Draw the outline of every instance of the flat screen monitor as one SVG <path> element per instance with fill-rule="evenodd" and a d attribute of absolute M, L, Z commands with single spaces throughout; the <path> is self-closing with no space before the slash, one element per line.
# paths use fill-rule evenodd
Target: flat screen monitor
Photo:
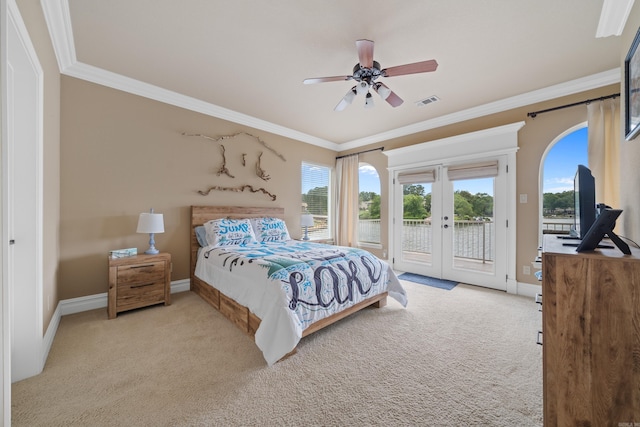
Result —
<path fill-rule="evenodd" d="M 574 228 L 576 237 L 583 239 L 585 235 L 596 219 L 595 180 L 589 168 L 583 165 L 578 165 L 574 180 L 574 201 L 575 205 L 574 222 Z"/>

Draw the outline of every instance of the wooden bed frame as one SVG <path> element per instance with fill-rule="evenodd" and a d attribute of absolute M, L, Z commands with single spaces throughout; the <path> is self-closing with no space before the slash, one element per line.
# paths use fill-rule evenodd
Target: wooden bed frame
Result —
<path fill-rule="evenodd" d="M 199 246 L 195 233 L 195 227 L 203 224 L 212 219 L 229 218 L 275 217 L 284 219 L 284 209 L 273 207 L 239 207 L 217 206 L 191 206 L 190 243 L 190 274 L 191 282 L 190 289 L 218 310 L 243 331 L 253 338 L 261 320 L 246 307 L 244 307 L 195 276 L 195 269 Z M 388 291 L 362 301 L 344 310 L 309 325 L 303 332 L 303 338 L 353 313 L 370 306 L 378 308 L 386 306 Z M 295 348 L 288 356 L 295 353 Z"/>

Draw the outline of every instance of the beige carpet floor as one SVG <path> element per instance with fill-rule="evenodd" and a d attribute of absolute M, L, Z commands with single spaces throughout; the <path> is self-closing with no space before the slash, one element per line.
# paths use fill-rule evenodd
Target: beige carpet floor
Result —
<path fill-rule="evenodd" d="M 406 310 L 391 298 L 384 309 L 366 309 L 301 341 L 297 354 L 268 368 L 254 342 L 192 292 L 174 293 L 172 306 L 159 306 L 120 314 L 115 320 L 107 320 L 106 309 L 63 316 L 43 373 L 12 385 L 12 422 L 17 426 L 372 426 L 542 426 L 541 347 L 534 342 L 542 317 L 532 299 L 462 284 L 448 291 L 403 281 L 410 298 Z"/>

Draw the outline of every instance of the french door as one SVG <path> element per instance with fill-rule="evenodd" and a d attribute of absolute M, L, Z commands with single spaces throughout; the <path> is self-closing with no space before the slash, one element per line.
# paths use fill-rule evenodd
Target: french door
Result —
<path fill-rule="evenodd" d="M 507 290 L 507 203 L 506 155 L 480 160 L 440 163 L 407 170 L 396 171 L 393 183 L 393 238 L 394 244 L 393 257 L 394 269 L 498 289 Z"/>

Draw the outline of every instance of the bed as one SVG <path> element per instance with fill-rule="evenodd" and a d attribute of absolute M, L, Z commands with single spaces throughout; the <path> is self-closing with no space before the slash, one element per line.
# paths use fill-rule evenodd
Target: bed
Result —
<path fill-rule="evenodd" d="M 192 206 L 190 230 L 190 266 L 191 290 L 219 311 L 243 331 L 254 338 L 268 365 L 293 354 L 300 339 L 366 307 L 384 307 L 389 295 L 406 307 L 406 293 L 389 265 L 367 252 L 359 249 L 292 240 L 284 223 L 284 208 L 270 208 L 203 206 Z M 233 233 L 224 234 L 231 229 Z"/>

